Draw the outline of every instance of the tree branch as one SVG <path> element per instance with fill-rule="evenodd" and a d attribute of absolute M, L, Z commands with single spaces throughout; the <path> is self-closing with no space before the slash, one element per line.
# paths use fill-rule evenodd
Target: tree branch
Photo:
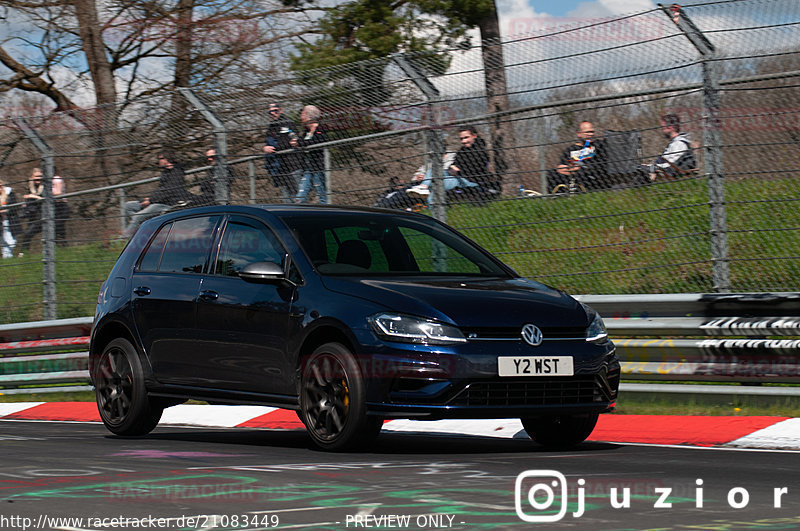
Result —
<path fill-rule="evenodd" d="M 6 91 L 14 89 L 18 89 L 26 91 L 39 93 L 51 99 L 56 105 L 56 111 L 67 111 L 81 108 L 50 82 L 44 80 L 41 73 L 34 72 L 12 58 L 10 54 L 0 45 L 0 62 L 15 73 L 10 79 L 0 81 L 0 91 Z"/>

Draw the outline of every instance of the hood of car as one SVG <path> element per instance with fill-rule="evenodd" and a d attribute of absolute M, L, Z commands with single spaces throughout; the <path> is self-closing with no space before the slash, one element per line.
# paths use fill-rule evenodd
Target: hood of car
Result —
<path fill-rule="evenodd" d="M 472 278 L 442 279 L 379 279 L 340 277 L 326 277 L 323 282 L 330 290 L 379 303 L 385 306 L 387 310 L 430 318 L 455 324 L 460 327 L 520 327 L 526 323 L 534 323 L 541 327 L 584 327 L 589 325 L 588 318 L 580 303 L 565 293 L 548 287 L 540 283 L 520 278 L 510 279 L 476 279 Z"/>

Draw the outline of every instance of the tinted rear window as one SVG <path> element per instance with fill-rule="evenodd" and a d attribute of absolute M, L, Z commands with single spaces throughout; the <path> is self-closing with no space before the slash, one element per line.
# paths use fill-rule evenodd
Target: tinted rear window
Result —
<path fill-rule="evenodd" d="M 139 271 L 157 271 L 167 237 L 172 226 L 172 222 L 161 228 L 154 238 L 152 240 L 140 262 Z"/>
<path fill-rule="evenodd" d="M 205 216 L 178 220 L 161 228 L 155 237 L 142 258 L 139 269 L 143 271 L 175 272 L 186 273 L 203 273 L 208 260 L 210 248 L 214 238 L 214 230 L 219 220 L 219 216 Z"/>

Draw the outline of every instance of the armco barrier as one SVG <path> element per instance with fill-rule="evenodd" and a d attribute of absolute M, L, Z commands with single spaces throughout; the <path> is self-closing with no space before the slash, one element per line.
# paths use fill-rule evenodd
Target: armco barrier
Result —
<path fill-rule="evenodd" d="M 93 389 L 89 386 L 88 359 L 89 334 L 92 322 L 92 317 L 32 322 L 0 325 L 0 393 L 7 394 L 80 391 Z M 77 352 L 69 352 L 77 349 L 84 349 Z"/>
<path fill-rule="evenodd" d="M 630 380 L 759 384 L 766 383 L 800 383 L 800 293 L 760 293 L 756 294 L 663 294 L 641 295 L 585 295 L 576 297 L 593 307 L 603 316 L 621 358 L 623 379 Z M 0 394 L 88 389 L 88 352 L 50 353 L 88 346 L 92 317 L 61 320 L 0 325 Z M 637 384 L 625 382 L 622 391 L 656 391 L 761 395 L 800 395 L 800 387 L 762 387 L 755 385 L 736 386 L 733 393 L 731 386 Z"/>
<path fill-rule="evenodd" d="M 723 294 L 584 295 L 576 298 L 596 309 L 602 316 L 616 345 L 622 366 L 622 378 L 629 380 L 704 382 L 709 381 L 750 384 L 775 383 L 800 383 L 800 293 Z M 651 385 L 625 383 L 622 391 L 658 391 L 732 394 L 732 389 L 719 386 Z M 737 387 L 734 394 L 751 395 L 800 395 L 800 387 L 760 387 L 756 386 Z"/>

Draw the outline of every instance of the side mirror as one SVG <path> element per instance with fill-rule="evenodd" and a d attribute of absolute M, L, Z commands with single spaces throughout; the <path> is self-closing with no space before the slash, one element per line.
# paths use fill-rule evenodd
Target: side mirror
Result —
<path fill-rule="evenodd" d="M 246 265 L 239 273 L 240 278 L 248 282 L 261 283 L 286 279 L 284 272 L 283 267 L 276 263 L 272 262 L 256 262 Z"/>

